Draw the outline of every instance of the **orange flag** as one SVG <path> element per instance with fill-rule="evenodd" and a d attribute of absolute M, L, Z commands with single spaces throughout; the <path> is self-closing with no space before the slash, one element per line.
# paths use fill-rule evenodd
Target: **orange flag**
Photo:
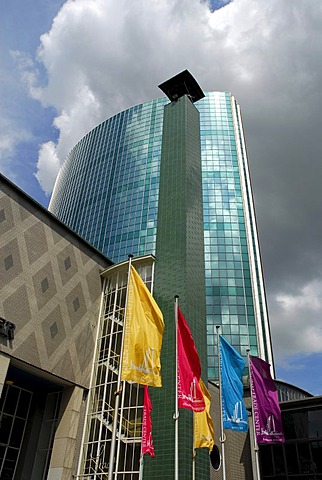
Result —
<path fill-rule="evenodd" d="M 214 428 L 212 419 L 210 413 L 211 396 L 208 390 L 201 379 L 199 383 L 204 396 L 205 404 L 205 410 L 202 412 L 194 412 L 194 448 L 208 448 L 211 452 L 214 445 Z"/>

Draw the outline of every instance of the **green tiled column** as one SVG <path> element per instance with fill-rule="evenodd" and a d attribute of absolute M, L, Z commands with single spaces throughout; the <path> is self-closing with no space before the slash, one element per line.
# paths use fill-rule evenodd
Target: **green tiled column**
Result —
<path fill-rule="evenodd" d="M 165 322 L 165 330 L 162 353 L 162 371 L 163 385 L 162 389 L 150 388 L 150 392 L 153 406 L 152 417 L 155 458 L 151 459 L 146 455 L 144 461 L 144 479 L 174 479 L 174 424 L 173 415 L 175 407 L 175 340 L 174 295 L 179 295 L 179 305 L 191 329 L 201 361 L 204 381 L 207 374 L 205 287 L 202 193 L 200 139 L 199 112 L 187 96 L 183 96 L 178 101 L 169 103 L 165 108 L 161 164 L 155 278 L 154 295 L 163 313 Z M 193 425 L 193 412 L 180 408 L 179 427 L 179 480 L 192 479 Z M 196 470 L 196 479 L 209 479 L 209 457 L 207 449 L 201 449 L 197 451 Z"/>

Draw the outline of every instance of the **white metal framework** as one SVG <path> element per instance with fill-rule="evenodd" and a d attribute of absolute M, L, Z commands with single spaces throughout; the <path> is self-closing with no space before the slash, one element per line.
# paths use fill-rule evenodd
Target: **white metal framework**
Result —
<path fill-rule="evenodd" d="M 8 383 L 5 386 L 3 397 L 0 404 L 0 423 L 1 427 L 0 450 L 0 479 L 11 479 L 15 478 L 15 474 L 21 450 L 26 427 L 29 416 L 30 407 L 32 399 L 33 392 Z"/>
<path fill-rule="evenodd" d="M 117 392 L 117 381 L 120 374 L 119 362 L 122 342 L 128 275 L 128 261 L 107 269 L 103 274 L 105 282 L 96 348 L 96 353 L 87 410 L 85 430 L 79 469 L 78 478 L 84 480 L 107 480 L 108 476 L 109 459 L 111 444 L 115 402 L 116 395 L 120 395 L 120 406 L 118 414 L 113 480 L 137 480 L 139 476 L 139 468 L 141 445 L 141 437 L 143 402 L 143 389 L 140 385 L 122 382 L 120 392 Z M 132 263 L 149 289 L 152 290 L 152 283 L 154 264 L 154 259 L 151 255 L 132 260 Z"/>

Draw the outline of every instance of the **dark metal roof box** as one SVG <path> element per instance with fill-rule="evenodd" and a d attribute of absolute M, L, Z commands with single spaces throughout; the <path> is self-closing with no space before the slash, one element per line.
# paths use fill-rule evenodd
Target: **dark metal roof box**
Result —
<path fill-rule="evenodd" d="M 175 101 L 186 94 L 190 98 L 192 102 L 196 102 L 205 96 L 201 88 L 195 79 L 188 70 L 184 70 L 184 71 L 178 74 L 166 81 L 159 85 L 159 87 L 171 101 Z"/>

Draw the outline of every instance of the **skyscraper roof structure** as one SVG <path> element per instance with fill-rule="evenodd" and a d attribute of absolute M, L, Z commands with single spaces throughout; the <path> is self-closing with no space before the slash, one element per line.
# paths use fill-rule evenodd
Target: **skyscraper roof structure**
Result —
<path fill-rule="evenodd" d="M 178 74 L 166 81 L 159 85 L 159 88 L 166 94 L 170 101 L 174 101 L 183 96 L 186 95 L 190 98 L 193 103 L 199 100 L 205 96 L 201 88 L 195 79 L 188 70 L 184 70 L 184 71 Z"/>

